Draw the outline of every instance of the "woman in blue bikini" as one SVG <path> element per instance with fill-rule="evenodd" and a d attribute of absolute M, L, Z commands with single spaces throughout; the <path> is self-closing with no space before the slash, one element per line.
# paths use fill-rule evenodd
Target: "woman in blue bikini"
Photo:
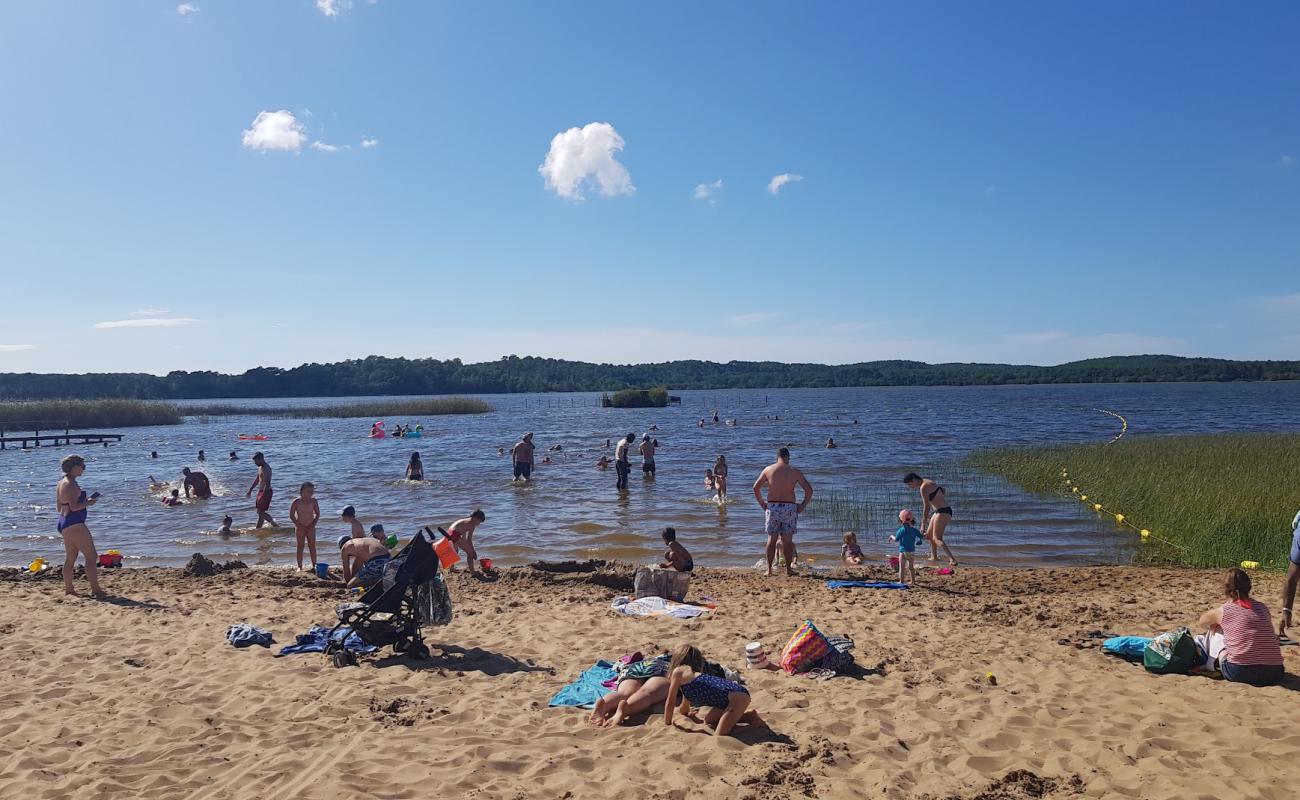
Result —
<path fill-rule="evenodd" d="M 97 566 L 98 555 L 89 529 L 86 524 L 89 507 L 96 504 L 98 495 L 88 497 L 76 481 L 85 471 L 85 460 L 79 455 L 69 455 L 62 460 L 60 466 L 64 476 L 59 482 L 56 491 L 56 506 L 60 514 L 57 526 L 65 547 L 65 560 L 62 573 L 66 594 L 76 595 L 73 583 L 73 575 L 78 554 L 85 558 L 85 570 L 93 597 L 101 598 L 107 596 L 98 583 Z"/>
<path fill-rule="evenodd" d="M 714 736 L 728 735 L 737 723 L 742 722 L 749 725 L 765 725 L 756 711 L 748 708 L 751 700 L 748 690 L 740 684 L 704 673 L 704 658 L 702 652 L 692 645 L 681 645 L 673 651 L 668 671 L 669 683 L 664 716 L 665 725 L 673 726 L 674 710 L 696 721 L 701 721 L 693 713 L 694 707 L 708 707 L 703 723 L 714 727 Z M 675 705 L 680 693 L 680 705 Z"/>

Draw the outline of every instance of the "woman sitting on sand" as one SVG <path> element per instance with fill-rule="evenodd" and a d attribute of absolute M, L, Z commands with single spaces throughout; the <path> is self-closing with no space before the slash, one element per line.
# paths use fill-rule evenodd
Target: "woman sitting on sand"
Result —
<path fill-rule="evenodd" d="M 1250 597 L 1252 585 L 1249 575 L 1237 566 L 1228 570 L 1223 589 L 1228 602 L 1206 612 L 1200 617 L 1200 624 L 1208 628 L 1206 639 L 1210 656 L 1217 658 L 1217 664 L 1226 680 L 1258 686 L 1267 686 L 1279 683 L 1284 674 L 1283 660 L 1278 638 L 1274 632 L 1268 608 Z"/>

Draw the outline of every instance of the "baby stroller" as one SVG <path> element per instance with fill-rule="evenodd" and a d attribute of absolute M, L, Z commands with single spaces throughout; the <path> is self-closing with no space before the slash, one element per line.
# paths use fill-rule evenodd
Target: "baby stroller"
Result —
<path fill-rule="evenodd" d="M 336 668 L 356 664 L 356 656 L 345 648 L 340 628 L 348 625 L 363 642 L 380 648 L 390 645 L 396 653 L 405 653 L 413 660 L 427 659 L 430 653 L 423 641 L 420 628 L 424 624 L 445 624 L 450 621 L 450 601 L 439 573 L 439 560 L 433 548 L 435 534 L 431 528 L 425 526 L 385 567 L 383 580 L 367 590 L 358 602 L 339 607 L 339 622 L 330 632 L 325 652 Z M 446 535 L 439 527 L 438 533 Z"/>

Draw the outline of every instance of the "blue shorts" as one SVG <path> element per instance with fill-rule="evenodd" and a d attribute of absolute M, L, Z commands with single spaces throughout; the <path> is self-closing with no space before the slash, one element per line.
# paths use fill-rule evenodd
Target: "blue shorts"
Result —
<path fill-rule="evenodd" d="M 1289 559 L 1293 564 L 1300 565 L 1300 512 L 1297 512 L 1296 516 L 1293 520 L 1293 538 L 1289 555 Z"/>
<path fill-rule="evenodd" d="M 384 571 L 384 566 L 391 560 L 390 556 L 379 555 L 366 562 L 358 572 L 356 578 L 359 585 L 369 588 L 382 580 Z"/>
<path fill-rule="evenodd" d="M 1269 686 L 1278 684 L 1285 674 L 1283 665 L 1236 665 L 1223 658 L 1220 662 L 1221 671 L 1226 680 L 1256 686 Z"/>

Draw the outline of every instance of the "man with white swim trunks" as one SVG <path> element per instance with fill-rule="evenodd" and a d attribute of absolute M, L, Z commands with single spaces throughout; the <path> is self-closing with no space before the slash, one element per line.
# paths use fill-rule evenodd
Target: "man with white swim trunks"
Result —
<path fill-rule="evenodd" d="M 794 575 L 792 567 L 795 554 L 793 538 L 796 532 L 798 514 L 803 512 L 813 496 L 813 488 L 802 472 L 790 466 L 790 452 L 785 446 L 777 450 L 777 461 L 765 468 L 754 484 L 753 489 L 756 500 L 765 511 L 765 530 L 768 536 L 766 548 L 767 574 L 771 576 L 776 553 L 776 543 L 780 540 L 785 561 L 787 575 Z M 803 487 L 803 502 L 796 502 L 796 487 Z M 762 488 L 767 485 L 767 497 L 762 496 Z"/>

